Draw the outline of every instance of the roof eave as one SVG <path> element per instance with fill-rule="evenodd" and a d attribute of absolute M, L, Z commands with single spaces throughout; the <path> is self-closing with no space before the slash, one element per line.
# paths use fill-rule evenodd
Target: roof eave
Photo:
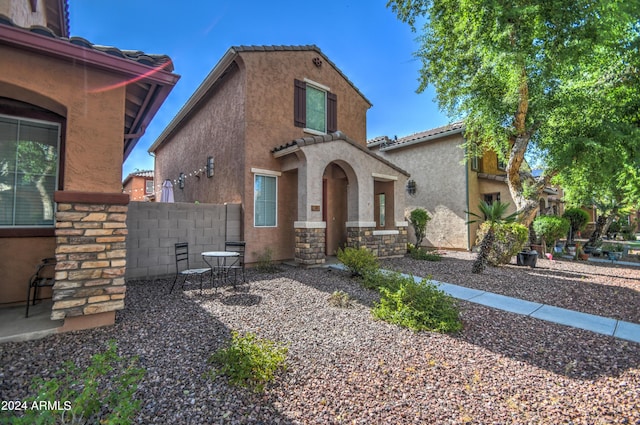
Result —
<path fill-rule="evenodd" d="M 381 146 L 380 151 L 387 151 L 406 147 L 430 141 L 460 133 L 464 133 L 464 126 L 462 126 L 457 128 L 424 137 L 418 138 L 414 140 L 402 143 L 396 143 L 385 146 Z"/>
<path fill-rule="evenodd" d="M 220 77 L 224 74 L 227 69 L 235 60 L 237 53 L 233 48 L 229 48 L 221 59 L 209 73 L 205 79 L 187 101 L 150 147 L 149 146 L 148 153 L 154 153 L 190 114 L 192 109 L 196 107 L 201 102 L 205 96 L 215 85 Z"/>

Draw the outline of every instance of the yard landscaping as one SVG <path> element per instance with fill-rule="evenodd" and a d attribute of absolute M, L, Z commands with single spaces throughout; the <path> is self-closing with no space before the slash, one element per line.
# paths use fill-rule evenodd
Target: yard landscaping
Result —
<path fill-rule="evenodd" d="M 135 395 L 142 405 L 133 423 L 149 424 L 230 423 L 306 424 L 311 423 L 405 423 L 426 424 L 495 423 L 506 424 L 561 423 L 587 424 L 614 423 L 640 424 L 640 345 L 630 342 L 459 301 L 464 328 L 457 334 L 415 332 L 373 319 L 370 311 L 379 294 L 361 287 L 347 272 L 283 267 L 273 273 L 247 272 L 251 287 L 236 291 L 229 289 L 176 291 L 168 296 L 170 280 L 128 281 L 126 305 L 113 327 L 59 335 L 36 341 L 0 344 L 0 394 L 3 400 L 24 400 L 30 394 L 29 385 L 34 375 L 49 379 L 69 358 L 86 367 L 92 355 L 107 348 L 107 340 L 115 339 L 120 357 L 139 356 L 139 366 L 147 370 Z M 382 261 L 384 267 L 448 282 L 633 322 L 640 323 L 640 269 L 573 261 L 551 261 L 539 259 L 537 268 L 511 266 L 488 268 L 480 275 L 471 273 L 472 254 L 447 252 L 438 263 L 405 258 Z M 230 340 L 232 332 L 249 333 L 287 345 L 287 368 L 261 393 L 230 385 L 226 377 L 212 376 L 208 358 Z M 343 291 L 352 302 L 344 307 L 328 301 L 336 291 Z M 8 416 L 0 411 L 0 422 Z"/>

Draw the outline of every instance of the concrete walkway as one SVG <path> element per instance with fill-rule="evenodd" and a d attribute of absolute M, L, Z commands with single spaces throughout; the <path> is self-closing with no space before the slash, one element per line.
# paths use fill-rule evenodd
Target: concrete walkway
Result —
<path fill-rule="evenodd" d="M 567 326 L 586 330 L 635 342 L 640 344 L 640 324 L 637 324 L 548 305 L 524 300 L 489 292 L 437 281 L 430 280 L 446 293 L 455 298 L 482 305 Z M 333 264 L 327 267 L 344 270 L 344 266 L 340 264 Z M 425 278 L 414 276 L 415 282 L 420 282 Z M 410 275 L 402 274 L 407 277 Z"/>

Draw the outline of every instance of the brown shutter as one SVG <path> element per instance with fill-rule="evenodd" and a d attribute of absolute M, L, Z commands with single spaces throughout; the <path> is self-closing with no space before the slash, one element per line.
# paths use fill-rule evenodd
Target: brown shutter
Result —
<path fill-rule="evenodd" d="M 304 128 L 306 125 L 306 82 L 295 79 L 294 82 L 294 124 L 296 127 L 300 127 Z"/>
<path fill-rule="evenodd" d="M 338 131 L 337 112 L 337 95 L 329 92 L 327 95 L 327 132 L 331 133 Z"/>

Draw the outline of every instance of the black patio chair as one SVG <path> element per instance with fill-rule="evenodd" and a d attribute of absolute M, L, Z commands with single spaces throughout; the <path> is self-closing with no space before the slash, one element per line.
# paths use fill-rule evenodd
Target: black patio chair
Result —
<path fill-rule="evenodd" d="M 242 277 L 242 282 L 245 283 L 246 282 L 245 273 L 245 259 L 246 241 L 225 241 L 225 251 L 235 252 L 239 252 L 239 255 L 234 263 L 228 267 L 227 272 L 228 274 L 233 271 L 234 275 L 234 286 L 238 281 L 238 273 L 240 273 Z"/>
<path fill-rule="evenodd" d="M 56 258 L 46 258 L 41 261 L 36 268 L 36 272 L 30 277 L 29 282 L 25 318 L 28 318 L 30 304 L 35 305 L 38 295 L 39 288 L 44 287 L 52 287 L 55 283 L 55 274 Z M 33 289 L 33 298 L 30 297 Z"/>
<path fill-rule="evenodd" d="M 189 263 L 189 252 L 188 243 L 175 243 L 175 250 L 176 274 L 172 285 L 170 291 L 171 294 L 179 277 L 183 277 L 182 288 L 183 290 L 187 279 L 191 276 L 199 276 L 200 282 L 200 287 L 201 293 L 203 288 L 203 281 L 204 275 L 211 272 L 211 268 L 190 268 Z"/>

